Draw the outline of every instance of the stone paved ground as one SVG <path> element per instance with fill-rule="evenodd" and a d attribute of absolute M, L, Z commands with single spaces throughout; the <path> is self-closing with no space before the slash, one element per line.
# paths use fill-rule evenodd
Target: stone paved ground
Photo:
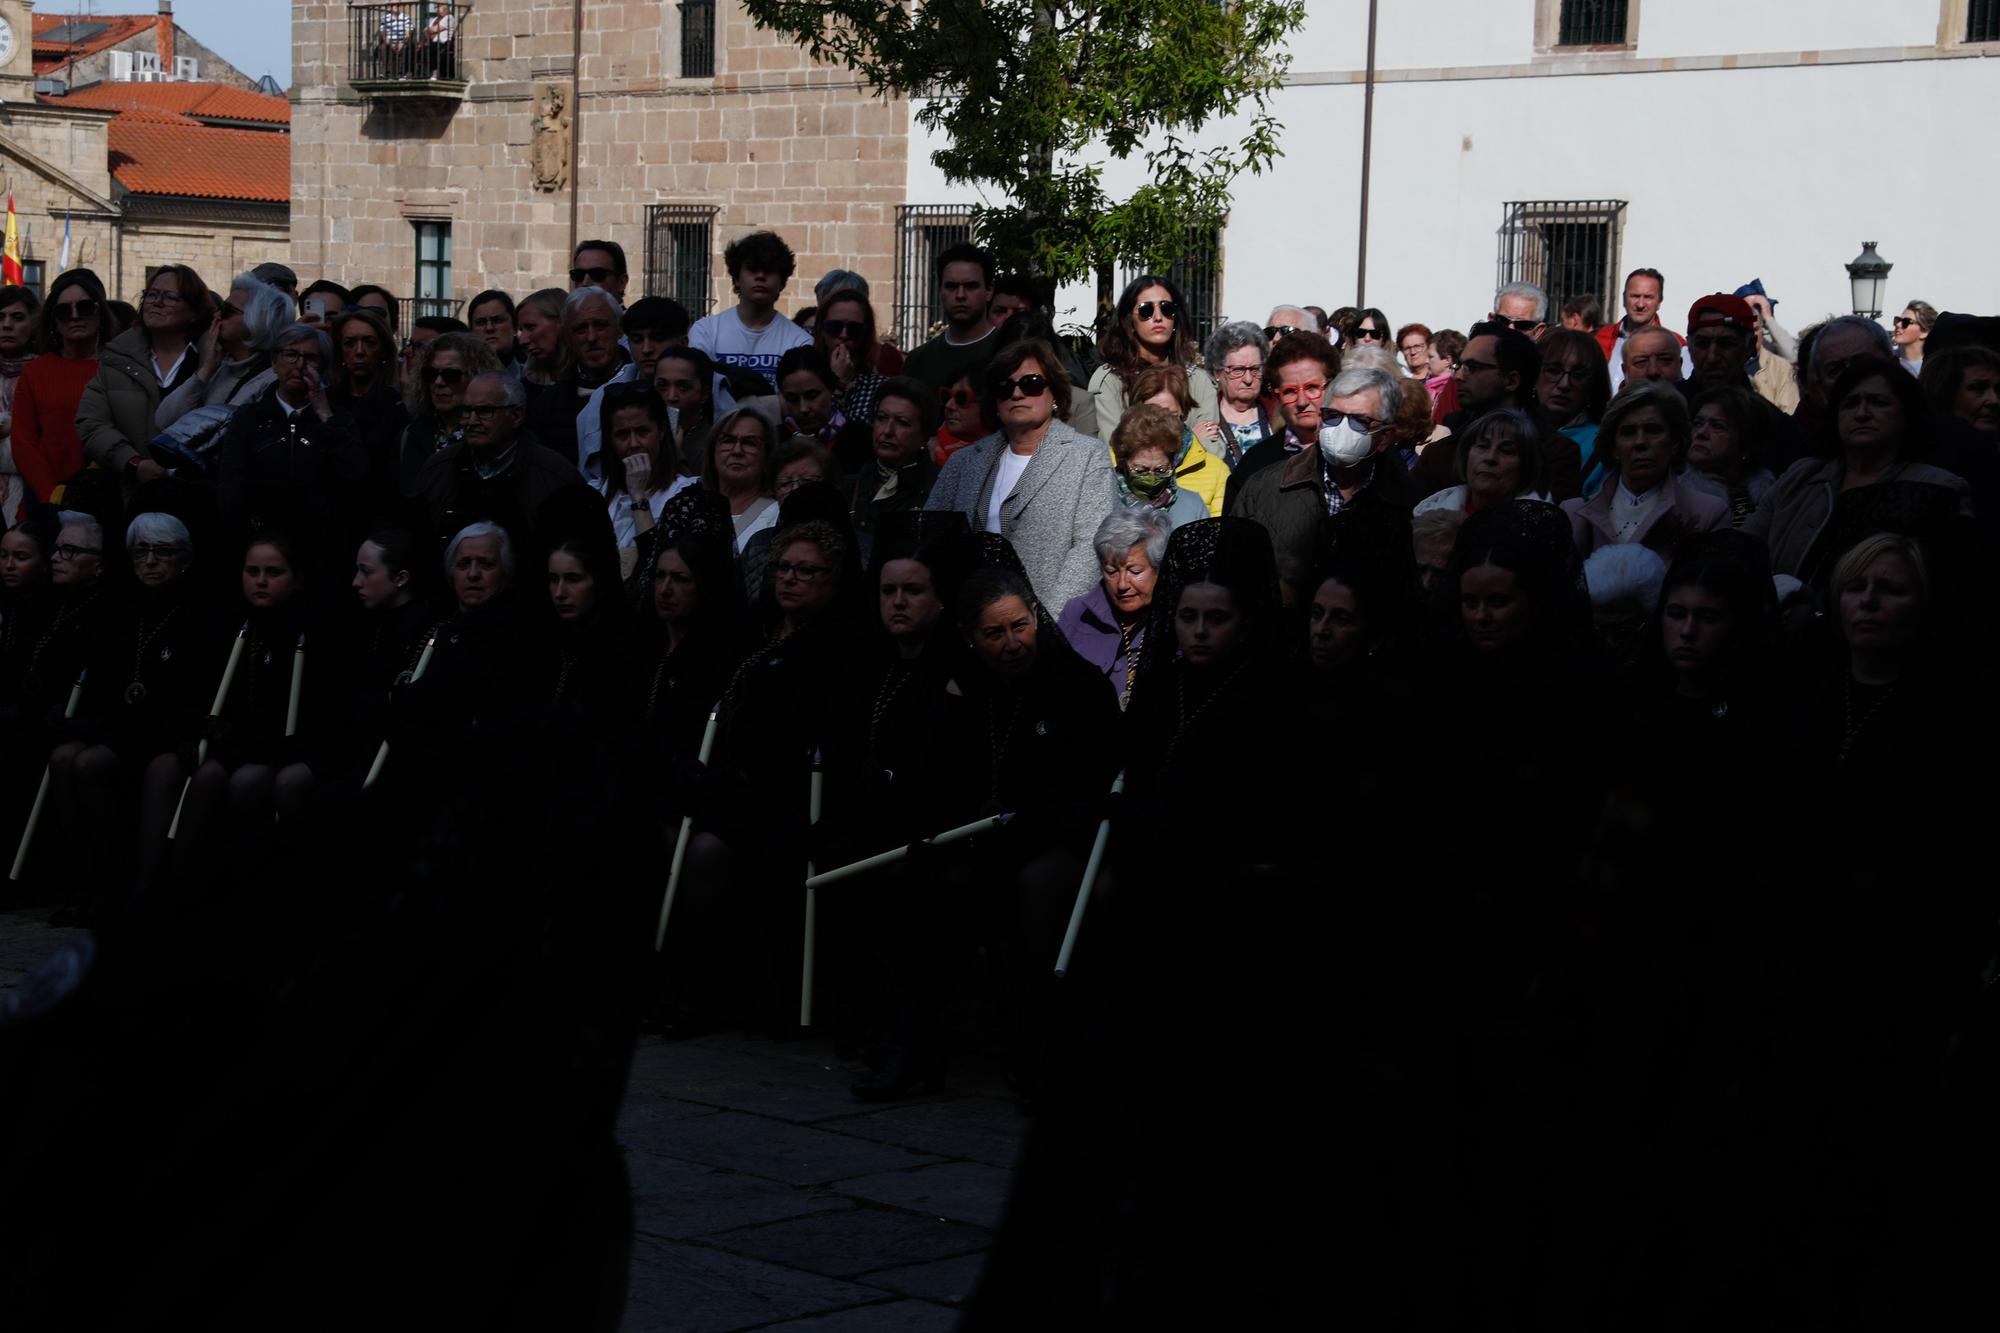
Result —
<path fill-rule="evenodd" d="M 619 1130 L 632 1186 L 636 1229 L 626 1333 L 713 1333 L 751 1329 L 867 1330 L 871 1333 L 926 1333 L 955 1327 L 958 1305 L 974 1288 L 997 1224 L 1025 1126 L 994 1061 L 960 1061 L 945 1093 L 884 1107 L 858 1103 L 847 1092 L 860 1067 L 835 1059 L 830 1043 L 815 1037 L 780 1043 L 722 1034 L 687 1043 L 648 1042 L 638 1049 Z M 12 986 L 70 932 L 46 926 L 46 910 L 0 911 L 0 992 Z"/>

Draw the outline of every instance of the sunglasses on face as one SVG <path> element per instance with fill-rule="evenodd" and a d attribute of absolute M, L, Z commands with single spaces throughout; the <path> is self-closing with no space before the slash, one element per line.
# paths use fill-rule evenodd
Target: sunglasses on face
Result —
<path fill-rule="evenodd" d="M 866 333 L 866 326 L 862 321 L 828 319 L 819 322 L 818 327 L 834 338 L 855 337 L 863 337 Z"/>
<path fill-rule="evenodd" d="M 1386 341 L 1386 336 L 1382 331 L 1370 326 L 1361 326 L 1356 329 L 1355 336 L 1357 341 L 1369 340 L 1379 342 Z"/>
<path fill-rule="evenodd" d="M 1162 317 L 1169 320 L 1177 319 L 1179 311 L 1179 304 L 1171 300 L 1163 300 L 1158 302 L 1144 301 L 1137 304 L 1135 311 L 1137 318 L 1141 320 L 1152 320 L 1156 308 Z"/>
<path fill-rule="evenodd" d="M 141 297 L 141 304 L 153 304 L 171 302 L 181 302 L 186 299 L 177 291 L 165 289 L 148 289 Z"/>
<path fill-rule="evenodd" d="M 1299 331 L 1287 326 L 1266 326 L 1263 331 L 1267 340 L 1274 341 L 1286 334 Z"/>
<path fill-rule="evenodd" d="M 448 386 L 456 386 L 465 380 L 465 373 L 461 368 L 433 366 L 427 369 L 425 378 L 431 383 L 441 382 Z"/>
<path fill-rule="evenodd" d="M 88 320 L 97 318 L 100 304 L 92 299 L 83 299 L 72 302 L 57 303 L 57 315 L 59 319 L 74 320 Z"/>
<path fill-rule="evenodd" d="M 996 398 L 1005 402 L 1016 396 L 1016 390 L 1022 396 L 1028 398 L 1038 397 L 1046 391 L 1049 382 L 1046 377 L 1038 374 L 1030 374 L 1011 379 L 1002 379 L 995 381 Z"/>
<path fill-rule="evenodd" d="M 1504 324 L 1517 331 L 1526 332 L 1532 331 L 1540 321 L 1532 319 L 1511 319 L 1500 317 L 1495 313 L 1489 315 L 1489 322 Z"/>
<path fill-rule="evenodd" d="M 961 408 L 971 405 L 976 399 L 976 395 L 969 389 L 960 388 L 958 389 L 938 389 L 938 396 L 941 403 L 948 406 L 955 406 Z"/>
<path fill-rule="evenodd" d="M 592 282 L 602 283 L 615 275 L 613 270 L 601 267 L 572 268 L 568 274 L 573 285 L 581 284 L 587 279 Z"/>
<path fill-rule="evenodd" d="M 1316 401 L 1322 398 L 1328 383 L 1323 380 L 1314 380 L 1302 384 L 1281 386 L 1277 392 L 1284 403 L 1295 404 L 1304 399 Z"/>
<path fill-rule="evenodd" d="M 1892 322 L 1894 326 L 1899 329 L 1909 327 L 1916 324 L 1917 320 L 1907 317 L 1898 316 L 1893 318 Z"/>

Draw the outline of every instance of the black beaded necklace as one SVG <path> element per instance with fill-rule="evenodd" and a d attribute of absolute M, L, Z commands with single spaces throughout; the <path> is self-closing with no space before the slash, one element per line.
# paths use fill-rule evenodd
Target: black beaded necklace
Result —
<path fill-rule="evenodd" d="M 990 768 L 989 800 L 997 806 L 1000 799 L 1000 783 L 1004 760 L 1026 702 L 1026 692 L 1024 688 L 1017 693 L 1004 730 L 999 727 L 996 704 L 998 691 L 987 696 Z"/>
<path fill-rule="evenodd" d="M 126 704 L 135 706 L 143 702 L 149 692 L 142 680 L 146 652 L 173 621 L 180 608 L 178 602 L 168 609 L 149 632 L 142 615 L 138 631 L 131 679 L 123 693 Z M 171 657 L 171 649 L 161 649 L 162 661 Z"/>

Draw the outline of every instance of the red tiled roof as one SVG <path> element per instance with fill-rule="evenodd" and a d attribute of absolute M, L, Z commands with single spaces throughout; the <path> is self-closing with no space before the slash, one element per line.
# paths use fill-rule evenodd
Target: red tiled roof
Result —
<path fill-rule="evenodd" d="M 93 15 L 86 18 L 59 13 L 38 13 L 33 16 L 32 52 L 34 71 L 37 75 L 48 73 L 67 61 L 108 49 L 157 28 L 158 15 Z M 74 22 L 103 29 L 78 41 L 70 42 L 51 39 L 50 34 Z"/>
<path fill-rule="evenodd" d="M 180 114 L 199 120 L 230 120 L 278 125 L 290 122 L 290 102 L 284 98 L 211 82 L 101 82 L 58 97 L 44 95 L 38 99 L 46 105 L 111 110 L 150 110 Z"/>
<path fill-rule="evenodd" d="M 236 200 L 264 203 L 287 203 L 290 196 L 290 137 L 288 133 L 207 127 L 187 116 L 164 111 L 136 110 L 120 115 L 108 125 L 111 175 L 127 190 L 139 194 Z"/>

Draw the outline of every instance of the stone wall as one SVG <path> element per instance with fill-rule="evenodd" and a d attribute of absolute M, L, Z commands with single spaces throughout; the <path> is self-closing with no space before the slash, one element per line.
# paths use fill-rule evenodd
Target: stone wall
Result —
<path fill-rule="evenodd" d="M 195 269 L 212 289 L 223 290 L 234 276 L 271 260 L 284 261 L 290 243 L 289 227 L 282 208 L 268 218 L 257 222 L 235 214 L 204 219 L 200 215 L 174 218 L 134 217 L 121 233 L 122 299 L 131 300 L 143 289 L 147 270 L 171 263 L 183 263 Z"/>
<path fill-rule="evenodd" d="M 755 30 L 732 0 L 718 0 L 716 78 L 679 79 L 679 8 L 662 3 L 594 3 L 586 9 L 581 91 L 572 132 L 580 133 L 576 234 L 622 243 L 634 271 L 632 294 L 645 290 L 645 208 L 652 203 L 715 206 L 712 289 L 718 309 L 732 300 L 719 254 L 729 239 L 767 226 L 782 233 L 798 254 L 798 272 L 781 305 L 788 312 L 810 302 L 812 281 L 832 266 L 857 268 L 869 278 L 884 318 L 894 299 L 895 209 L 905 198 L 908 104 L 872 99 L 847 72 L 813 65 L 798 48 Z M 460 59 L 468 87 L 463 103 L 437 105 L 362 101 L 347 82 L 347 5 L 329 0 L 294 0 L 293 262 L 303 277 L 330 276 L 348 284 L 372 280 L 406 294 L 414 283 L 414 221 L 447 220 L 453 225 L 453 293 L 460 300 L 489 285 L 520 293 L 564 282 L 571 231 L 569 189 L 537 191 L 530 163 L 536 82 L 568 84 L 572 12 L 541 0 L 482 0 L 462 25 Z"/>

